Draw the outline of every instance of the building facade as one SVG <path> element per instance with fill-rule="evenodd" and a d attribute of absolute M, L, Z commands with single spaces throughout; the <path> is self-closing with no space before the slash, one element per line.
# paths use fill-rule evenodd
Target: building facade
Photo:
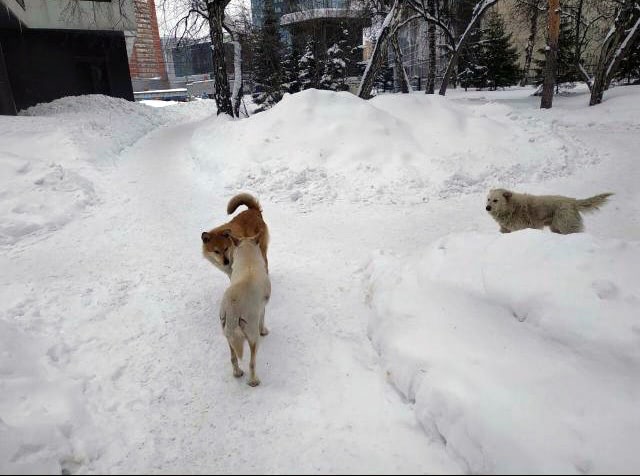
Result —
<path fill-rule="evenodd" d="M 308 40 L 313 38 L 314 57 L 322 60 L 326 58 L 328 49 L 334 44 L 342 42 L 346 51 L 351 69 L 348 75 L 356 75 L 360 73 L 358 64 L 363 60 L 363 29 L 370 25 L 370 17 L 365 14 L 358 2 L 347 0 L 284 0 L 284 12 L 280 19 L 280 25 L 290 34 L 290 45 L 297 53 L 304 51 Z"/>
<path fill-rule="evenodd" d="M 133 100 L 133 96 L 128 63 L 128 52 L 132 49 L 137 27 L 132 0 L 91 1 L 81 0 L 0 0 L 0 114 L 14 114 L 21 109 L 69 95 L 102 94 Z"/>
<path fill-rule="evenodd" d="M 131 78 L 134 91 L 139 91 L 168 88 L 169 85 L 159 32 L 155 4 L 154 0 L 133 0 L 135 9 L 135 15 L 137 26 L 137 33 L 129 59 Z"/>

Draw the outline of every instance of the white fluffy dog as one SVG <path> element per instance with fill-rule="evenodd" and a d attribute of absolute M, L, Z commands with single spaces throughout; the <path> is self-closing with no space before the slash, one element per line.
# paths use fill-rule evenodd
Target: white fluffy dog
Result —
<path fill-rule="evenodd" d="M 600 194 L 586 199 L 577 199 L 568 197 L 551 195 L 538 196 L 518 193 L 503 189 L 494 189 L 489 192 L 487 200 L 486 209 L 499 225 L 501 233 L 507 233 L 527 228 L 541 229 L 548 225 L 553 233 L 566 234 L 582 232 L 584 228 L 580 213 L 594 211 L 607 202 L 608 197 L 612 195 L 611 193 Z"/>

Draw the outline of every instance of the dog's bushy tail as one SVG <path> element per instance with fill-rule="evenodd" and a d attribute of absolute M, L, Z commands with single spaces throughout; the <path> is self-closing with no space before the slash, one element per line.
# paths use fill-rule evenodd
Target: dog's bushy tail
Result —
<path fill-rule="evenodd" d="M 258 211 L 262 212 L 261 207 L 257 199 L 248 193 L 240 193 L 229 200 L 227 208 L 227 213 L 230 214 L 234 213 L 237 208 L 242 205 L 246 206 L 250 209 L 254 209 Z"/>
<path fill-rule="evenodd" d="M 588 212 L 598 210 L 600 206 L 604 205 L 608 200 L 609 197 L 613 195 L 613 193 L 605 193 L 590 197 L 585 199 L 577 200 L 577 204 L 578 208 L 581 212 Z"/>

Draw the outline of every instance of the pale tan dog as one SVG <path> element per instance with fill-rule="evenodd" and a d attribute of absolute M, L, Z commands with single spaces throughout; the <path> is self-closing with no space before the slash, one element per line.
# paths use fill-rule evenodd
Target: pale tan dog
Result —
<path fill-rule="evenodd" d="M 255 370 L 258 341 L 260 336 L 268 335 L 268 331 L 264 324 L 265 307 L 270 298 L 271 290 L 271 285 L 264 260 L 259 245 L 259 234 L 253 237 L 240 239 L 232 235 L 228 235 L 234 244 L 231 278 L 231 282 L 223 297 L 220 310 L 220 318 L 223 330 L 229 344 L 234 376 L 238 378 L 244 374 L 238 364 L 238 358 L 242 359 L 243 354 L 244 340 L 248 342 L 251 353 L 250 362 L 250 376 L 248 384 L 254 387 L 261 384 Z"/>
<path fill-rule="evenodd" d="M 261 206 L 256 198 L 247 193 L 242 193 L 232 197 L 227 206 L 227 213 L 232 214 L 240 205 L 245 205 L 248 209 L 238 214 L 230 221 L 226 223 L 201 234 L 203 256 L 218 268 L 231 277 L 231 267 L 234 244 L 229 235 L 241 238 L 258 235 L 260 249 L 268 270 L 267 252 L 269 241 L 269 230 L 263 219 Z"/>
<path fill-rule="evenodd" d="M 539 196 L 517 193 L 503 189 L 492 189 L 488 194 L 486 209 L 499 225 L 501 233 L 507 233 L 527 228 L 541 229 L 548 225 L 553 233 L 568 234 L 582 232 L 584 228 L 581 213 L 594 211 L 607 202 L 608 197 L 613 193 L 606 193 L 583 199 L 577 199 L 563 196 L 547 195 Z"/>

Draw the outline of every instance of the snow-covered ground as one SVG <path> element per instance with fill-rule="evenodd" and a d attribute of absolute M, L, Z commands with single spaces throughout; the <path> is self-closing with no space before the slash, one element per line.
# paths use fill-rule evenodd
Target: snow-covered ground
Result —
<path fill-rule="evenodd" d="M 19 117 L 0 117 L 0 355 L 0 472 L 131 472 L 372 473 L 637 472 L 640 468 L 640 381 L 640 240 L 640 87 L 621 87 L 608 92 L 604 104 L 589 109 L 584 89 L 555 98 L 553 110 L 541 111 L 529 88 L 495 92 L 453 91 L 446 97 L 383 95 L 366 103 L 347 93 L 309 91 L 285 98 L 276 108 L 239 122 L 217 117 L 211 100 L 157 107 L 100 97 L 69 98 L 34 107 Z M 273 236 L 269 259 L 274 293 L 266 312 L 271 334 L 263 340 L 257 359 L 262 385 L 254 390 L 232 376 L 227 346 L 218 324 L 217 308 L 228 279 L 200 256 L 200 232 L 226 220 L 226 201 L 240 190 L 258 195 Z M 502 236 L 484 209 L 484 194 L 494 186 L 583 197 L 611 190 L 617 195 L 600 212 L 585 217 L 587 233 L 568 237 L 530 230 Z"/>

